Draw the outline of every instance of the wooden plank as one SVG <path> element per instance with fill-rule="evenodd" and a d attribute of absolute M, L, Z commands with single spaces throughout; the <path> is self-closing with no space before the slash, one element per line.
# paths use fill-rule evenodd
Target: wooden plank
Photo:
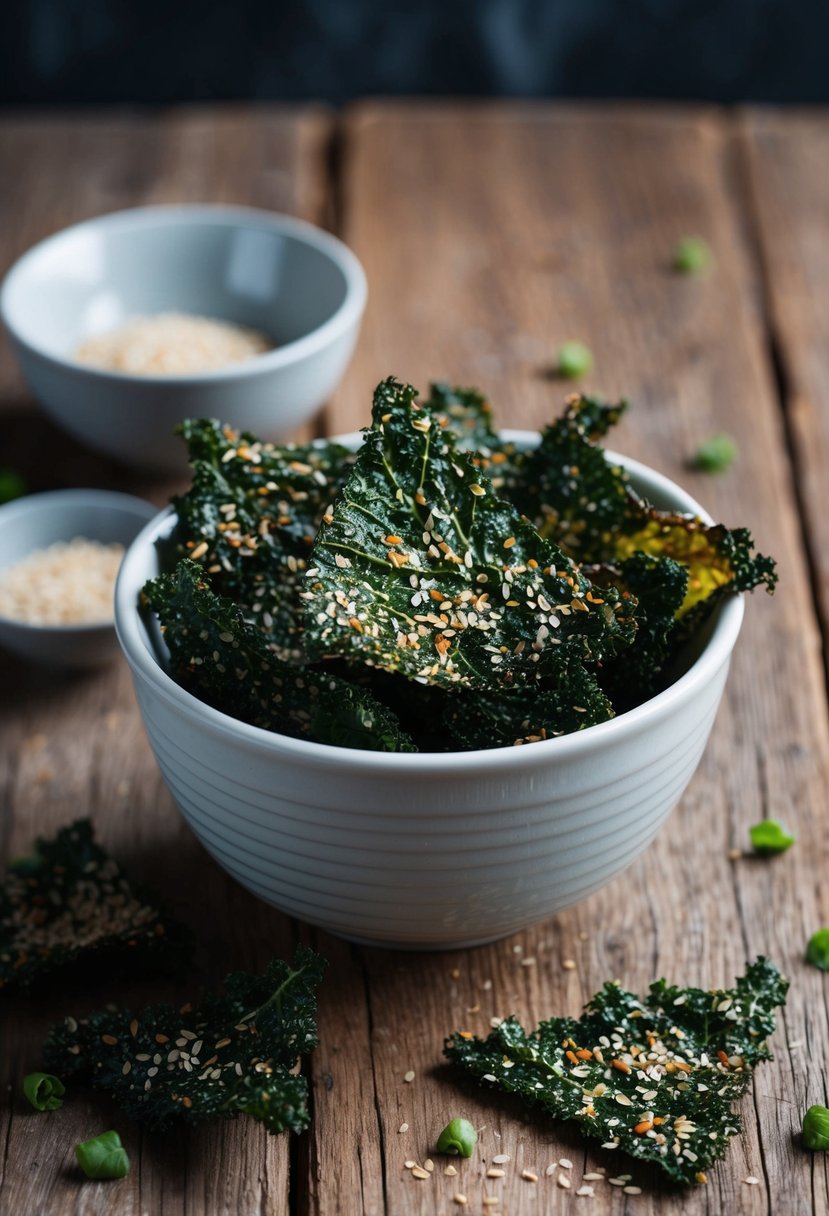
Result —
<path fill-rule="evenodd" d="M 764 111 L 757 109 L 744 114 L 739 137 L 756 217 L 765 295 L 782 379 L 786 412 L 794 450 L 794 475 L 808 533 L 810 554 L 824 636 L 829 635 L 829 519 L 825 507 L 826 470 L 829 466 L 829 269 L 829 243 L 826 239 L 826 218 L 829 207 L 829 121 L 825 113 Z"/>
<path fill-rule="evenodd" d="M 520 1166 L 543 1167 L 563 1154 L 574 1161 L 573 1182 L 596 1160 L 612 1171 L 625 1168 L 608 1154 L 583 1152 L 568 1134 L 457 1084 L 440 1064 L 443 1034 L 460 1025 L 485 1032 L 491 1016 L 514 1011 L 527 1019 L 572 1012 L 610 976 L 641 990 L 656 976 L 715 987 L 741 971 L 745 958 L 765 951 L 794 981 L 772 1064 L 761 1069 L 743 1109 L 745 1133 L 703 1188 L 679 1195 L 646 1178 L 638 1213 L 767 1212 L 783 1216 L 828 1210 L 825 1164 L 800 1150 L 795 1135 L 807 1104 L 825 1099 L 827 1013 L 822 976 L 801 960 L 808 932 L 825 921 L 827 718 L 816 627 L 781 421 L 758 298 L 757 279 L 729 121 L 712 110 L 367 104 L 350 112 L 344 153 L 343 233 L 367 266 L 371 299 L 358 355 L 329 413 L 334 430 L 366 423 L 372 385 L 390 372 L 424 385 L 432 377 L 482 385 L 492 397 L 503 425 L 539 426 L 556 409 L 566 388 L 548 376 L 556 345 L 571 336 L 589 343 L 597 360 L 587 388 L 631 396 L 636 404 L 614 439 L 616 446 L 681 481 L 727 524 L 751 523 L 760 546 L 780 559 L 781 593 L 751 599 L 723 708 L 700 770 L 669 825 L 629 873 L 577 907 L 508 941 L 472 952 L 434 956 L 365 953 L 371 1018 L 342 1024 L 340 1010 L 327 1009 L 320 1028 L 326 1043 L 332 1015 L 359 1066 L 372 1060 L 374 1105 L 363 1115 L 371 1142 L 372 1185 L 368 1198 L 354 1190 L 350 1212 L 379 1212 L 382 1185 L 387 1211 L 405 1215 L 448 1212 L 454 1186 L 462 1186 L 474 1211 L 490 1190 L 511 1214 L 567 1210 L 553 1180 L 523 1181 Z M 343 1108 L 332 1098 L 317 1105 L 312 1159 L 327 1163 L 314 1177 L 312 1212 L 339 1212 L 341 1171 L 353 1169 L 354 1144 L 342 1144 Z M 462 1166 L 458 1182 L 443 1175 L 417 1182 L 402 1166 L 406 1158 L 423 1160 L 447 1117 L 461 1112 L 483 1127 L 479 1156 Z M 747 846 L 747 827 L 768 813 L 785 819 L 797 830 L 798 847 L 774 862 L 728 859 L 728 850 Z M 736 436 L 741 456 L 732 471 L 716 480 L 687 470 L 685 460 L 703 438 L 723 428 Z M 702 233 L 716 252 L 716 268 L 700 278 L 679 278 L 668 270 L 673 244 L 686 233 Z M 499 1150 L 512 1155 L 504 1182 L 486 1182 L 483 1161 Z M 598 1185 L 591 1212 L 621 1212 L 624 1198 Z"/>
<path fill-rule="evenodd" d="M 59 1113 L 36 1117 L 20 1094 L 21 1075 L 39 1065 L 39 1046 L 47 1026 L 66 1012 L 90 1009 L 115 998 L 136 1007 L 148 999 L 185 999 L 203 985 L 216 985 L 228 970 L 262 966 L 272 955 L 291 955 L 296 929 L 287 919 L 246 894 L 211 861 L 185 827 L 163 785 L 145 739 L 126 664 L 119 659 L 101 673 L 67 676 L 35 671 L 4 656 L 0 660 L 0 798 L 0 841 L 4 858 L 24 851 L 36 834 L 48 834 L 75 817 L 90 815 L 100 838 L 136 877 L 151 882 L 185 923 L 196 929 L 199 946 L 191 972 L 167 984 L 132 983 L 114 992 L 105 977 L 86 991 L 69 990 L 49 1000 L 3 998 L 0 1029 L 0 1211 L 45 1216 L 114 1212 L 117 1216 L 288 1213 L 291 1146 L 288 1137 L 271 1137 L 249 1120 L 206 1126 L 189 1135 L 144 1135 L 100 1099 L 74 1097 Z M 162 115 L 15 119 L 0 124 L 0 265 L 4 266 L 33 241 L 86 216 L 147 202 L 202 201 L 247 203 L 320 219 L 327 189 L 325 162 L 328 122 L 322 111 L 265 108 L 179 111 Z M 33 489 L 79 484 L 117 486 L 165 502 L 169 487 L 149 484 L 62 437 L 28 405 L 5 347 L 0 362 L 0 401 L 5 427 L 1 462 L 18 466 Z M 117 1185 L 85 1183 L 73 1165 L 72 1145 L 112 1125 L 121 1131 L 133 1162 L 129 1177 Z"/>

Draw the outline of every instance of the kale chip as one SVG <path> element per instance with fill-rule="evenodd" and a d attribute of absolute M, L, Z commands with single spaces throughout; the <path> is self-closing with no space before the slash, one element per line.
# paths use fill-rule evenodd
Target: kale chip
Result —
<path fill-rule="evenodd" d="M 592 999 L 581 1018 L 549 1018 L 528 1034 L 514 1017 L 504 1020 L 484 1041 L 462 1031 L 447 1039 L 444 1052 L 451 1061 L 487 1085 L 519 1096 L 553 1118 L 573 1121 L 587 1138 L 599 1141 L 605 1149 L 619 1149 L 638 1160 L 657 1165 L 675 1181 L 686 1184 L 705 1180 L 705 1170 L 724 1155 L 730 1139 L 742 1126 L 731 1105 L 749 1088 L 753 1066 L 771 1057 L 765 1039 L 775 1030 L 775 1010 L 785 1002 L 788 983 L 771 963 L 760 956 L 730 990 L 705 990 L 654 983 L 643 1000 L 610 982 Z"/>
<path fill-rule="evenodd" d="M 634 603 L 608 587 L 598 596 L 576 566 L 492 489 L 492 484 L 418 402 L 416 390 L 389 378 L 375 390 L 373 421 L 331 515 L 325 518 L 313 549 L 306 578 L 306 649 L 312 658 L 344 657 L 446 687 L 506 688 L 531 684 L 570 665 L 574 655 L 596 663 L 630 643 L 635 632 Z"/>
<path fill-rule="evenodd" d="M 311 950 L 298 946 L 294 965 L 274 959 L 262 975 L 239 972 L 226 977 L 224 994 L 208 994 L 198 1006 L 149 1005 L 139 1013 L 106 1009 L 80 1019 L 70 1017 L 50 1030 L 43 1049 L 45 1065 L 67 1081 L 86 1081 L 108 1093 L 129 1116 L 159 1131 L 176 1122 L 196 1123 L 215 1117 L 247 1113 L 273 1133 L 305 1130 L 309 1121 L 307 1080 L 294 1071 L 297 1059 L 317 1045 L 315 989 L 323 976 L 324 961 Z"/>
<path fill-rule="evenodd" d="M 59 830 L 53 839 L 37 839 L 33 853 L 10 864 L 0 891 L 0 989 L 25 988 L 64 965 L 105 957 L 111 962 L 119 955 L 128 956 L 131 964 L 148 961 L 174 961 L 189 942 L 184 930 L 169 918 L 145 890 L 130 883 L 119 866 L 95 841 L 90 820 L 79 820 Z"/>
<path fill-rule="evenodd" d="M 526 457 L 512 490 L 513 499 L 544 535 L 552 538 L 563 550 L 581 563 L 618 563 L 641 551 L 654 557 L 668 557 L 688 568 L 688 586 L 677 616 L 682 616 L 704 603 L 710 610 L 725 590 L 744 591 L 763 585 L 772 591 L 777 579 L 774 560 L 754 552 L 751 534 L 744 528 L 730 530 L 721 525 L 708 525 L 694 516 L 653 508 L 634 491 L 627 472 L 609 459 L 598 443 L 627 407 L 625 402 L 610 406 L 592 397 L 573 396 L 562 416 L 543 431 L 540 444 Z"/>
<path fill-rule="evenodd" d="M 325 670 L 298 667 L 282 661 L 235 601 L 215 595 L 201 567 L 186 559 L 179 562 L 174 573 L 150 580 L 143 589 L 148 604 L 158 616 L 170 655 L 171 672 L 180 684 L 208 704 L 240 720 L 263 729 L 338 746 L 383 751 L 414 751 L 416 747 L 400 728 L 394 716 L 373 698 L 370 693 Z"/>
<path fill-rule="evenodd" d="M 216 593 L 235 599 L 284 660 L 299 661 L 302 657 L 302 606 L 299 593 L 310 550 L 323 515 L 338 491 L 354 454 L 337 443 L 275 446 L 211 420 L 187 420 L 178 429 L 186 442 L 193 471 L 191 488 L 173 499 L 178 519 L 175 538 L 177 555 L 193 557 L 209 572 Z"/>

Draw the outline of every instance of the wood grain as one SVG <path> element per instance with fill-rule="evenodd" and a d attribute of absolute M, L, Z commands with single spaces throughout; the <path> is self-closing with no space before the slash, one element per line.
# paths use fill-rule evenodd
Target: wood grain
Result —
<path fill-rule="evenodd" d="M 827 470 L 829 466 L 829 250 L 826 219 L 829 209 L 829 126 L 821 113 L 753 110 L 743 115 L 738 134 L 749 186 L 769 321 L 769 338 L 778 360 L 785 415 L 791 432 L 794 456 L 795 490 L 801 504 L 824 634 L 829 636 L 829 518 L 825 509 Z"/>
<path fill-rule="evenodd" d="M 504 1182 L 486 1183 L 482 1159 L 463 1166 L 463 1188 L 475 1205 L 490 1188 L 512 1214 L 543 1210 L 563 1211 L 569 1201 L 548 1178 L 536 1185 L 520 1179 L 520 1166 L 542 1167 L 565 1152 L 583 1170 L 586 1155 L 556 1127 L 524 1124 L 519 1115 L 450 1083 L 440 1065 L 441 1034 L 459 1025 L 485 1031 L 490 1016 L 514 1011 L 532 1020 L 555 1012 L 573 1012 L 610 975 L 641 989 L 656 975 L 711 986 L 725 983 L 754 953 L 768 952 L 792 975 L 793 987 L 773 1066 L 761 1070 L 743 1112 L 747 1131 L 703 1189 L 679 1196 L 653 1184 L 635 1201 L 637 1212 L 820 1212 L 829 1201 L 823 1162 L 799 1151 L 795 1135 L 804 1106 L 824 1098 L 826 1015 L 822 977 L 801 961 L 806 937 L 827 915 L 819 880 L 826 857 L 826 709 L 818 659 L 820 644 L 803 556 L 790 467 L 763 322 L 751 224 L 728 120 L 713 112 L 366 104 L 351 114 L 346 135 L 344 234 L 367 266 L 372 294 L 359 353 L 330 412 L 331 424 L 345 430 L 365 422 L 373 383 L 390 372 L 424 386 L 430 377 L 483 385 L 505 425 L 536 426 L 552 415 L 567 387 L 549 376 L 556 346 L 571 336 L 588 342 L 597 365 L 585 386 L 636 402 L 613 443 L 682 482 L 726 523 L 751 523 L 760 546 L 781 559 L 781 592 L 751 599 L 723 710 L 702 766 L 670 824 L 630 872 L 593 898 L 516 939 L 454 958 L 368 956 L 372 1054 L 390 1212 L 446 1212 L 451 1197 L 443 1177 L 420 1183 L 401 1167 L 404 1157 L 423 1158 L 448 1115 L 462 1111 L 483 1125 L 481 1159 L 501 1149 L 514 1159 Z M 728 849 L 747 847 L 747 827 L 768 813 L 794 824 L 799 847 L 773 864 L 728 859 Z M 722 428 L 736 436 L 741 458 L 729 474 L 716 480 L 687 470 L 687 459 L 702 439 Z M 687 233 L 702 233 L 715 249 L 716 268 L 691 280 L 670 273 L 672 246 Z M 620 1212 L 624 1199 L 605 1186 L 589 1210 Z M 311 1134 L 325 1142 L 335 1133 L 321 1110 Z M 316 1211 L 333 1211 L 321 1180 Z M 400 1080 L 407 1067 L 418 1075 L 410 1088 Z M 577 971 L 561 970 L 563 956 L 577 961 Z M 411 1127 L 405 1138 L 395 1130 L 404 1117 Z M 742 1184 L 749 1174 L 762 1179 L 759 1188 Z"/>
<path fill-rule="evenodd" d="M 45 1216 L 88 1216 L 104 1212 L 127 1216 L 172 1216 L 177 1213 L 288 1214 L 291 1143 L 244 1120 L 164 1137 L 141 1134 L 98 1098 L 76 1099 L 54 1114 L 37 1116 L 19 1093 L 21 1075 L 39 1065 L 39 1047 L 48 1025 L 69 1010 L 86 1011 L 114 998 L 137 1007 L 148 999 L 186 999 L 203 986 L 217 985 L 228 970 L 262 966 L 273 955 L 290 956 L 297 933 L 290 921 L 246 894 L 214 864 L 187 830 L 161 780 L 145 738 L 125 661 L 119 659 L 104 673 L 63 677 L 27 668 L 5 657 L 0 660 L 0 798 L 0 841 L 4 858 L 25 851 L 32 840 L 77 817 L 90 815 L 101 840 L 139 878 L 152 883 L 201 942 L 190 972 L 169 985 L 134 982 L 115 993 L 105 977 L 89 990 L 61 992 L 59 999 L 3 999 L 0 1035 L 0 1211 Z M 12 120 L 0 124 L 0 178 L 11 187 L 0 192 L 0 265 L 5 266 L 31 242 L 89 215 L 150 202 L 195 201 L 233 202 L 274 208 L 320 221 L 327 190 L 325 159 L 329 120 L 318 110 L 240 109 L 178 111 L 152 118 L 123 115 Z M 20 468 L 32 489 L 75 485 L 109 485 L 166 501 L 170 486 L 148 483 L 64 438 L 31 406 L 5 348 L 0 361 L 0 400 L 6 436 L 0 461 Z M 128 1178 L 117 1185 L 86 1183 L 74 1165 L 72 1145 L 111 1126 L 120 1129 L 133 1163 Z"/>

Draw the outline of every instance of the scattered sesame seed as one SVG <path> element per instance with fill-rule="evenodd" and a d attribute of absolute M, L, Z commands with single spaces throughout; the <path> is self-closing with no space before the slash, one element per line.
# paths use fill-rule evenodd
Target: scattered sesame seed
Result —
<path fill-rule="evenodd" d="M 416 1075 L 414 1070 L 409 1070 L 404 1074 L 403 1078 L 404 1082 L 410 1083 L 414 1081 Z"/>
<path fill-rule="evenodd" d="M 576 1195 L 582 1197 L 594 1196 L 594 1187 L 587 1185 L 581 1185 L 575 1192 Z"/>
<path fill-rule="evenodd" d="M 400 1134 L 405 1134 L 409 1129 L 409 1124 L 405 1122 L 400 1125 L 398 1130 Z"/>
<path fill-rule="evenodd" d="M 744 1184 L 751 1185 L 759 1185 L 760 1181 L 757 1177 L 752 1175 L 747 1177 L 743 1180 Z"/>
<path fill-rule="evenodd" d="M 730 861 L 736 861 L 742 858 L 742 851 L 738 848 L 733 848 L 729 850 L 727 856 Z"/>
<path fill-rule="evenodd" d="M 431 1175 L 428 1171 L 417 1165 L 415 1165 L 411 1170 L 412 1176 L 421 1180 L 425 1180 L 429 1179 Z"/>
<path fill-rule="evenodd" d="M 566 1173 L 558 1173 L 556 1180 L 558 1186 L 564 1189 L 571 1189 L 571 1181 L 569 1177 Z"/>
<path fill-rule="evenodd" d="M 411 1160 L 406 1160 L 404 1163 L 404 1167 L 409 1170 L 414 1169 L 418 1162 Z"/>
<path fill-rule="evenodd" d="M 538 1180 L 538 1175 L 534 1172 L 528 1169 L 523 1169 L 521 1175 L 522 1179 L 526 1180 L 535 1184 Z"/>
<path fill-rule="evenodd" d="M 525 967 L 531 967 L 536 965 L 536 959 L 532 957 L 526 957 L 521 959 L 521 965 Z"/>
<path fill-rule="evenodd" d="M 492 1157 L 492 1163 L 498 1165 L 508 1163 L 511 1159 L 510 1155 L 506 1154 L 498 1154 Z"/>
<path fill-rule="evenodd" d="M 456 1176 L 458 1171 L 454 1165 L 449 1164 L 445 1167 L 444 1171 L 444 1175 L 453 1177 Z"/>
<path fill-rule="evenodd" d="M 500 1168 L 490 1168 L 487 1172 L 486 1176 L 492 1179 L 501 1178 L 505 1177 L 505 1171 Z"/>
<path fill-rule="evenodd" d="M 548 1165 L 545 1170 L 545 1175 L 549 1177 L 553 1175 L 557 1168 L 557 1163 L 553 1162 Z"/>
<path fill-rule="evenodd" d="M 575 970 L 577 965 L 575 960 L 567 958 L 562 961 L 562 968 L 565 970 Z"/>
<path fill-rule="evenodd" d="M 558 1163 L 563 1169 L 570 1170 L 573 1168 L 573 1163 L 568 1159 L 564 1158 L 560 1158 Z"/>
<path fill-rule="evenodd" d="M 603 1173 L 594 1172 L 590 1172 L 583 1175 L 583 1180 L 588 1182 L 602 1180 L 604 1176 Z"/>
<path fill-rule="evenodd" d="M 623 1193 L 629 1195 L 637 1195 L 642 1193 L 641 1187 L 628 1185 L 623 1188 Z"/>
<path fill-rule="evenodd" d="M 454 1194 L 453 1201 L 457 1206 L 463 1206 L 468 1203 L 467 1196 L 461 1193 Z"/>

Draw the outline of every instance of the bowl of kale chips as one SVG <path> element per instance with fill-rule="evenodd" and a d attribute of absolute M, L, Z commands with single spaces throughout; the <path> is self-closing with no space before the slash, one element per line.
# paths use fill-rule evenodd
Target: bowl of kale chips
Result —
<path fill-rule="evenodd" d="M 683 490 L 651 469 L 603 449 L 601 441 L 624 407 L 576 396 L 541 434 L 494 431 L 488 404 L 477 392 L 433 385 L 428 397 L 390 378 L 375 391 L 370 428 L 344 441 L 275 447 L 210 420 L 182 424 L 192 467 L 192 486 L 146 528 L 126 554 L 116 593 L 116 622 L 152 747 L 172 795 L 197 836 L 222 866 L 250 890 L 285 912 L 355 941 L 410 948 L 449 948 L 481 943 L 516 931 L 597 890 L 632 862 L 676 805 L 699 760 L 715 716 L 744 611 L 742 591 L 775 582 L 774 562 L 754 553 L 749 532 L 717 526 Z"/>

